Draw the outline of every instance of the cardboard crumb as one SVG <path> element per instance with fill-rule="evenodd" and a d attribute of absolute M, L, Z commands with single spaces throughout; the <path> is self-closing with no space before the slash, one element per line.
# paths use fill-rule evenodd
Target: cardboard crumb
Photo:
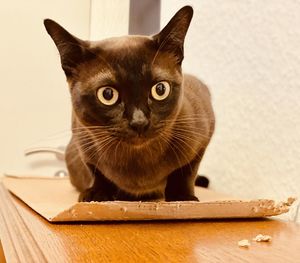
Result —
<path fill-rule="evenodd" d="M 250 245 L 250 243 L 248 239 L 243 239 L 245 240 L 241 240 L 238 242 L 238 246 L 241 247 L 248 248 Z"/>
<path fill-rule="evenodd" d="M 294 197 L 289 197 L 287 201 L 288 206 L 289 205 L 291 205 L 298 199 Z"/>
<path fill-rule="evenodd" d="M 276 204 L 274 208 L 276 209 L 283 210 L 284 210 L 291 206 L 297 199 L 293 197 L 290 197 L 286 200 L 288 201 L 283 201 Z"/>
<path fill-rule="evenodd" d="M 258 234 L 260 235 L 257 235 L 254 239 L 253 237 L 253 241 L 260 242 L 270 242 L 272 239 L 272 237 L 268 235 Z"/>

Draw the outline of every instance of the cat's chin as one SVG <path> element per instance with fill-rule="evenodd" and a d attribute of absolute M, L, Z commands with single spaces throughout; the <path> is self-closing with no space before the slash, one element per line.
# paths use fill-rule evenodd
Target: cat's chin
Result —
<path fill-rule="evenodd" d="M 151 140 L 151 138 L 136 136 L 137 137 L 132 137 L 126 140 L 125 142 L 130 145 L 130 146 L 139 148 L 140 147 L 146 146 Z"/>
<path fill-rule="evenodd" d="M 138 146 L 137 147 L 144 145 L 146 142 L 147 144 L 148 139 L 144 137 L 133 137 L 135 138 L 131 138 L 128 142 L 130 142 L 128 143 L 134 146 Z"/>

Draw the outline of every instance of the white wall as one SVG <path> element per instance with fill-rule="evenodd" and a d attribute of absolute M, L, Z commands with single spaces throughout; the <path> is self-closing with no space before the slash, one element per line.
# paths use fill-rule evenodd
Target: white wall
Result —
<path fill-rule="evenodd" d="M 27 162 L 23 156 L 24 149 L 31 145 L 38 145 L 40 139 L 48 138 L 50 134 L 65 130 L 70 127 L 70 106 L 68 90 L 63 72 L 60 67 L 59 55 L 51 39 L 46 32 L 43 25 L 43 18 L 53 18 L 79 37 L 89 38 L 90 1 L 77 0 L 49 0 L 45 1 L 33 0 L 24 1 L 20 0 L 8 1 L 1 0 L 0 17 L 0 30 L 1 34 L 0 49 L 0 72 L 1 76 L 0 117 L 1 122 L 0 141 L 1 148 L 0 155 L 0 172 L 13 172 L 22 173 L 31 172 L 32 167 L 28 167 Z M 57 137 L 63 141 L 68 141 L 67 133 L 60 133 Z M 56 145 L 53 140 L 42 142 L 42 145 Z M 37 169 L 39 173 L 42 169 Z"/>
<path fill-rule="evenodd" d="M 258 0 L 239 1 L 233 0 L 206 0 L 198 1 L 162 0 L 162 25 L 164 25 L 179 8 L 190 3 L 194 8 L 195 14 L 186 40 L 184 67 L 186 71 L 195 74 L 208 84 L 212 92 L 217 121 L 216 132 L 200 170 L 211 178 L 212 188 L 239 196 L 252 198 L 259 197 L 282 198 L 292 195 L 300 196 L 300 1 L 292 0 L 283 1 L 279 0 L 262 1 Z"/>

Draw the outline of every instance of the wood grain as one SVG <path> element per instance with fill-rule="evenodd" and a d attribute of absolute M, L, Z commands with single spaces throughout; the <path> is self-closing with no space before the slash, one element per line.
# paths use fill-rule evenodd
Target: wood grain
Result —
<path fill-rule="evenodd" d="M 1 224 L 0 235 L 3 242 L 3 246 L 5 250 L 5 254 L 8 261 L 11 262 L 46 262 L 42 251 L 33 236 L 31 230 L 27 226 L 19 212 L 16 208 L 12 202 L 7 190 L 2 187 L 0 189 L 0 205 L 1 209 L 0 218 Z M 15 259 L 12 261 L 10 259 Z"/>
<path fill-rule="evenodd" d="M 258 220 L 196 221 L 174 222 L 167 221 L 161 222 L 112 223 L 86 224 L 50 224 L 17 199 L 13 198 L 13 203 L 17 212 L 11 211 L 10 207 L 3 209 L 1 200 L 1 215 L 9 226 L 20 220 L 13 217 L 20 217 L 23 223 L 18 223 L 21 227 L 19 233 L 13 232 L 12 226 L 8 227 L 9 233 L 21 236 L 13 240 L 8 234 L 3 236 L 2 241 L 5 252 L 10 250 L 9 246 L 18 246 L 13 242 L 20 242 L 25 239 L 28 247 L 37 245 L 46 261 L 53 262 L 276 262 L 299 262 L 300 254 L 300 225 L 274 220 Z M 251 239 L 260 233 L 270 235 L 274 238 L 271 243 L 257 243 L 253 242 L 249 249 L 238 248 L 237 242 L 242 239 Z M 0 235 L 4 232 L 5 225 L 0 224 Z M 22 263 L 26 261 L 18 255 Z M 33 255 L 28 252 L 24 256 Z M 4 212 L 8 208 L 10 212 Z M 11 260 L 7 262 L 19 262 Z M 0 198 L 3 199 L 3 193 Z"/>
<path fill-rule="evenodd" d="M 0 263 L 6 263 L 6 262 L 3 249 L 2 247 L 1 240 L 0 243 Z"/>

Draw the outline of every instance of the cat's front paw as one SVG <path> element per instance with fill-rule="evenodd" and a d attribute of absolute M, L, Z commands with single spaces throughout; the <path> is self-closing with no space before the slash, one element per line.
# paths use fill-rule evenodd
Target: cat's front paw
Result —
<path fill-rule="evenodd" d="M 165 200 L 168 202 L 173 201 L 199 201 L 199 200 L 196 196 L 192 195 L 179 195 L 177 196 L 166 196 Z"/>
<path fill-rule="evenodd" d="M 80 202 L 84 202 L 99 201 L 99 202 L 104 201 L 112 201 L 113 199 L 106 193 L 98 189 L 92 188 L 90 188 L 86 190 L 85 191 L 80 193 L 78 201 Z"/>

